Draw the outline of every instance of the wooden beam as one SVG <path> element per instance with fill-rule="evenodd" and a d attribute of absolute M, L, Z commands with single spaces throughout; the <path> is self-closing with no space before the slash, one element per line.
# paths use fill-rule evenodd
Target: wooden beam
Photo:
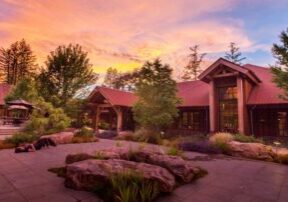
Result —
<path fill-rule="evenodd" d="M 213 78 L 220 78 L 225 77 L 238 76 L 239 74 L 239 72 L 235 72 L 231 73 L 229 73 L 214 75 Z"/>
<path fill-rule="evenodd" d="M 117 132 L 118 134 L 121 130 L 122 132 L 123 120 L 123 111 L 121 107 L 113 107 L 116 113 L 117 117 Z"/>
<path fill-rule="evenodd" d="M 94 119 L 95 120 L 94 123 L 94 128 L 97 133 L 98 133 L 98 127 L 100 119 L 100 117 L 101 109 L 97 107 L 95 110 L 95 114 Z"/>
<path fill-rule="evenodd" d="M 112 105 L 107 103 L 108 104 L 101 104 L 93 103 L 89 103 L 86 105 L 93 107 L 98 107 L 103 108 L 114 107 Z"/>

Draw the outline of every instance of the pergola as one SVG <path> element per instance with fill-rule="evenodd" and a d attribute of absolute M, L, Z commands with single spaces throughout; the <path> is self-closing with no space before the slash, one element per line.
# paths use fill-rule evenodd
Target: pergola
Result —
<path fill-rule="evenodd" d="M 136 96 L 134 94 L 104 87 L 96 87 L 93 91 L 88 98 L 88 107 L 92 110 L 92 114 L 93 126 L 96 132 L 97 130 L 98 132 L 101 115 L 105 112 L 108 112 L 110 117 L 114 115 L 115 113 L 116 119 L 116 131 L 119 132 L 123 130 L 134 126 L 134 124 L 131 117 L 132 117 L 131 108 L 136 100 Z M 111 117 L 108 124 L 112 125 Z"/>

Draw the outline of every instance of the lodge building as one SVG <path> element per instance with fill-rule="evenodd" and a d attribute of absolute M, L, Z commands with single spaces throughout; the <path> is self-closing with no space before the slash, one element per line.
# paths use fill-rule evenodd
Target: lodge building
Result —
<path fill-rule="evenodd" d="M 272 82 L 272 76 L 270 69 L 249 64 L 241 66 L 220 58 L 199 75 L 199 80 L 193 81 L 181 82 L 177 84 L 178 92 L 178 96 L 182 99 L 182 103 L 178 106 L 179 110 L 179 116 L 169 128 L 168 131 L 172 133 L 183 134 L 207 133 L 211 132 L 224 131 L 259 136 L 288 136 L 288 101 L 278 97 L 284 92 Z M 110 129 L 114 129 L 118 131 L 125 130 L 133 130 L 135 126 L 133 119 L 132 106 L 137 101 L 137 97 L 133 93 L 102 87 L 96 87 L 88 97 L 89 106 L 92 110 L 93 124 L 96 130 L 104 120 Z"/>

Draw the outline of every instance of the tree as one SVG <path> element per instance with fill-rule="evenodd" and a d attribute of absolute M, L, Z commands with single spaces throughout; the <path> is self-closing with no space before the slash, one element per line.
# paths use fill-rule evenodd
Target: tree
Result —
<path fill-rule="evenodd" d="M 159 59 L 157 59 L 153 62 L 146 62 L 143 66 L 139 71 L 139 76 L 138 80 L 136 84 L 136 95 L 138 96 L 138 100 L 133 107 L 134 117 L 135 121 L 139 123 L 143 127 L 149 129 L 158 130 L 172 122 L 174 118 L 178 116 L 178 110 L 176 105 L 180 103 L 180 99 L 176 95 L 177 92 L 176 83 L 171 77 L 172 73 L 172 69 L 167 65 L 163 65 Z"/>
<path fill-rule="evenodd" d="M 231 42 L 229 46 L 229 52 L 225 52 L 225 58 L 230 61 L 237 64 L 241 65 L 241 61 L 245 60 L 246 58 L 247 57 L 242 57 L 242 54 L 243 53 L 239 52 L 239 46 L 238 48 L 234 42 Z"/>
<path fill-rule="evenodd" d="M 112 88 L 116 89 L 120 89 L 123 84 L 121 83 L 123 82 L 119 82 L 119 76 L 120 78 L 121 74 L 116 68 L 109 67 L 106 72 L 106 74 L 104 80 L 104 85 L 109 87 Z M 117 80 L 118 82 L 116 82 Z"/>
<path fill-rule="evenodd" d="M 9 84 L 13 84 L 14 85 L 20 80 L 24 77 L 29 77 L 34 75 L 36 70 L 37 65 L 35 64 L 36 60 L 36 58 L 33 53 L 31 49 L 29 43 L 28 45 L 24 39 L 20 41 L 21 42 L 17 41 L 9 46 L 11 47 L 6 49 L 2 48 L 0 50 L 0 74 L 3 80 Z"/>
<path fill-rule="evenodd" d="M 282 44 L 275 44 L 274 42 L 272 49 L 273 56 L 275 57 L 277 61 L 275 65 L 271 67 L 271 69 L 273 76 L 273 80 L 280 89 L 281 87 L 284 91 L 284 95 L 279 95 L 284 99 L 288 100 L 288 29 L 287 27 L 286 31 L 282 31 L 280 35 L 280 40 Z"/>
<path fill-rule="evenodd" d="M 110 67 L 109 69 L 108 67 L 104 80 L 104 85 L 109 87 L 111 88 L 124 90 L 133 91 L 135 88 L 135 84 L 137 80 L 138 76 L 138 71 L 137 69 L 133 71 L 129 72 L 122 73 L 118 72 L 116 68 L 114 68 Z"/>
<path fill-rule="evenodd" d="M 19 99 L 23 99 L 29 102 L 34 103 L 38 101 L 40 97 L 38 93 L 35 80 L 34 80 L 30 78 L 24 78 L 18 82 L 13 88 L 11 92 L 5 97 L 5 102 L 6 102 Z"/>
<path fill-rule="evenodd" d="M 46 69 L 42 69 L 42 70 L 39 76 L 39 87 L 41 95 L 48 101 L 52 102 L 56 106 L 65 106 L 68 100 L 72 98 L 78 90 L 88 85 L 92 84 L 96 82 L 98 78 L 98 74 L 93 73 L 91 65 L 87 56 L 87 52 L 83 52 L 81 45 L 73 45 L 71 44 L 67 46 L 60 46 L 47 57 L 46 65 Z"/>
<path fill-rule="evenodd" d="M 184 67 L 184 73 L 182 77 L 181 78 L 186 81 L 189 80 L 197 80 L 197 78 L 199 74 L 201 71 L 200 66 L 202 62 L 204 57 L 205 57 L 206 53 L 202 53 L 201 55 L 198 51 L 199 50 L 199 46 L 197 45 L 194 46 L 189 48 L 191 52 L 188 57 L 189 57 L 189 61 L 187 65 L 187 66 Z"/>

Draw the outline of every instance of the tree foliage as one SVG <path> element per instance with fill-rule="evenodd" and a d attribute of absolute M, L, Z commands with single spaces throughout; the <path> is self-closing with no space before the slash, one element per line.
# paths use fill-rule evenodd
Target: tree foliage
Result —
<path fill-rule="evenodd" d="M 129 72 L 122 73 L 120 72 L 115 68 L 108 68 L 107 71 L 104 81 L 104 85 L 115 89 L 119 89 L 123 90 L 132 91 L 135 89 L 135 84 L 137 80 L 139 74 L 137 69 L 133 71 Z"/>
<path fill-rule="evenodd" d="M 166 126 L 172 122 L 174 118 L 178 116 L 178 112 L 177 105 L 180 101 L 176 94 L 177 93 L 176 82 L 171 78 L 172 70 L 168 65 L 163 65 L 159 59 L 154 60 L 156 61 L 150 62 L 146 62 L 143 66 L 139 71 L 139 75 L 138 80 L 136 83 L 136 95 L 138 96 L 138 100 L 133 107 L 134 119 L 142 126 L 149 129 L 159 130 L 164 126 Z"/>
<path fill-rule="evenodd" d="M 241 65 L 241 61 L 245 60 L 246 58 L 247 57 L 242 57 L 242 53 L 239 51 L 239 47 L 237 47 L 237 45 L 233 42 L 231 42 L 229 46 L 229 52 L 226 52 L 225 54 L 225 58 L 230 61 L 237 64 Z"/>
<path fill-rule="evenodd" d="M 276 84 L 276 85 L 284 90 L 284 95 L 279 95 L 284 99 L 288 99 L 288 27 L 286 31 L 282 31 L 280 35 L 280 40 L 281 44 L 273 44 L 272 50 L 273 56 L 277 59 L 277 63 L 273 66 L 272 65 L 271 70 L 273 74 L 273 80 Z"/>
<path fill-rule="evenodd" d="M 201 72 L 201 68 L 200 66 L 202 62 L 204 57 L 205 57 L 206 53 L 201 53 L 201 54 L 197 51 L 199 51 L 199 46 L 197 45 L 194 46 L 189 48 L 191 52 L 188 57 L 189 57 L 189 60 L 187 66 L 184 67 L 184 73 L 181 78 L 185 81 L 190 80 L 197 80 L 197 78 L 200 72 Z"/>
<path fill-rule="evenodd" d="M 5 100 L 6 102 L 19 99 L 23 99 L 27 101 L 33 103 L 40 99 L 36 86 L 36 81 L 30 78 L 24 78 L 18 82 L 16 86 L 14 86 L 10 93 L 5 97 Z"/>
<path fill-rule="evenodd" d="M 6 83 L 15 85 L 16 83 L 24 77 L 29 77 L 34 75 L 36 70 L 37 65 L 35 64 L 36 60 L 36 58 L 33 53 L 31 49 L 29 43 L 28 45 L 24 39 L 20 40 L 22 41 L 16 41 L 15 43 L 11 44 L 9 48 L 5 49 L 6 48 L 1 48 L 0 51 L 0 75 L 1 77 Z"/>
<path fill-rule="evenodd" d="M 98 78 L 97 74 L 93 73 L 91 65 L 87 56 L 87 52 L 83 52 L 81 45 L 73 45 L 71 44 L 67 46 L 60 46 L 47 57 L 46 65 L 46 69 L 42 69 L 42 71 L 39 77 L 39 86 L 41 94 L 45 99 L 51 102 L 56 106 L 64 106 L 70 98 L 72 98 L 78 90 L 88 85 L 96 82 Z"/>
<path fill-rule="evenodd" d="M 109 67 L 106 72 L 106 74 L 104 80 L 104 85 L 108 87 L 116 89 L 120 89 L 122 86 L 123 85 L 119 78 L 121 75 L 121 73 L 115 68 Z"/>

